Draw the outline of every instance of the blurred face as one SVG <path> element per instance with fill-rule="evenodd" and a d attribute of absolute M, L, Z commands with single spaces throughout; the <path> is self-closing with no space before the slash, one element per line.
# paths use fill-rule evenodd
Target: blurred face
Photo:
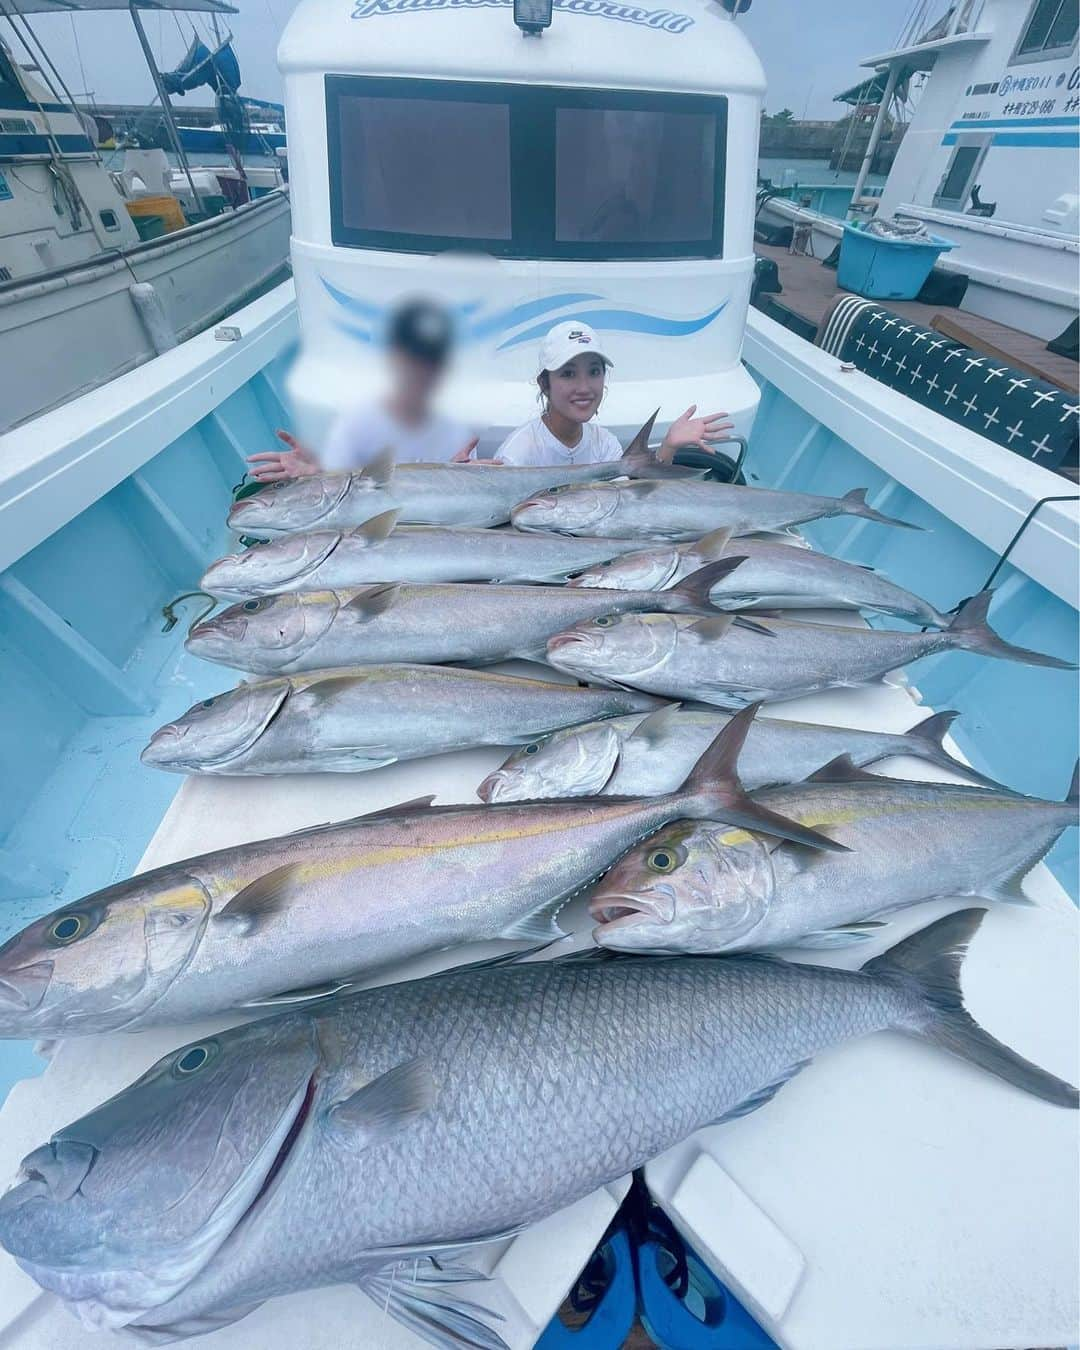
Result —
<path fill-rule="evenodd" d="M 430 410 L 430 404 L 444 373 L 444 364 L 424 359 L 400 349 L 390 349 L 389 360 L 393 395 L 416 414 L 427 414 Z"/>
<path fill-rule="evenodd" d="M 586 353 L 575 357 L 557 370 L 548 372 L 548 401 L 549 409 L 570 421 L 585 424 L 598 410 L 604 392 L 605 366 L 601 357 Z"/>

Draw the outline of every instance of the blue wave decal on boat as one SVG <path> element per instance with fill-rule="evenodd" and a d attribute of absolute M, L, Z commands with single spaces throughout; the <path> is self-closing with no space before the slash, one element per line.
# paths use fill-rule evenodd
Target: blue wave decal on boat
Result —
<path fill-rule="evenodd" d="M 584 310 L 574 307 L 603 301 L 603 297 L 593 293 L 565 292 L 519 303 L 491 314 L 484 314 L 482 301 L 470 301 L 450 307 L 457 323 L 459 341 L 466 345 L 504 334 L 531 320 L 544 316 L 544 320 L 506 338 L 496 349 L 507 350 L 544 336 L 558 317 L 586 322 L 610 332 L 633 332 L 665 337 L 687 336 L 699 332 L 713 322 L 726 309 L 727 301 L 702 316 L 683 320 L 616 308 Z M 335 317 L 335 326 L 358 341 L 369 344 L 376 341 L 388 313 L 387 307 L 353 296 L 320 277 L 328 294 L 346 313 Z M 572 313 L 558 313 L 571 308 Z"/>
<path fill-rule="evenodd" d="M 542 314 L 551 315 L 553 311 L 572 305 L 601 300 L 600 296 L 588 293 L 565 293 L 517 305 L 498 314 L 477 320 L 471 327 L 467 335 L 467 340 L 477 340 L 503 332 L 519 324 Z"/>
<path fill-rule="evenodd" d="M 715 309 L 697 318 L 686 320 L 669 319 L 634 311 L 617 309 L 587 311 L 576 313 L 573 318 L 609 332 L 633 332 L 668 337 L 687 336 L 701 331 L 714 321 L 726 307 L 726 301 Z M 538 325 L 508 339 L 499 346 L 498 350 L 505 350 L 546 335 L 547 325 Z"/>
<path fill-rule="evenodd" d="M 621 3 L 617 0 L 553 0 L 554 8 L 559 11 L 605 18 L 680 35 L 695 25 L 693 17 L 666 9 L 649 11 L 635 5 Z M 393 15 L 414 11 L 427 11 L 456 8 L 509 8 L 513 0 L 358 0 L 350 16 L 354 19 L 363 19 L 378 15 Z"/>

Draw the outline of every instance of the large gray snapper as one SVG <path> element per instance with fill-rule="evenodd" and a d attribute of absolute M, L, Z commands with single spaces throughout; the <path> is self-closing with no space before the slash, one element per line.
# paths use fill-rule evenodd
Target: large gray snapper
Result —
<path fill-rule="evenodd" d="M 424 583 L 500 581 L 555 582 L 602 561 L 639 548 L 639 541 L 574 538 L 560 535 L 526 534 L 510 529 L 394 525 L 397 511 L 389 511 L 353 529 L 289 535 L 216 560 L 202 577 L 200 589 L 220 599 L 241 599 L 283 592 L 349 588 L 381 582 L 401 581 Z"/>
<path fill-rule="evenodd" d="M 668 592 L 579 590 L 562 587 L 454 583 L 431 585 L 392 582 L 355 591 L 319 591 L 288 593 L 240 602 L 192 627 L 185 645 L 192 654 L 244 670 L 269 674 L 388 662 L 491 663 L 515 657 L 544 660 L 547 639 L 578 621 L 632 609 L 699 615 L 715 613 L 708 599 L 711 586 L 724 574 L 740 565 L 740 557 L 709 564 Z"/>
<path fill-rule="evenodd" d="M 576 535 L 692 540 L 717 529 L 730 529 L 734 535 L 778 530 L 804 522 L 844 515 L 910 528 L 922 528 L 878 513 L 866 503 L 864 489 L 855 489 L 838 498 L 708 482 L 641 482 L 623 483 L 596 482 L 550 488 L 519 502 L 510 515 L 514 525 L 520 530 L 544 530 Z"/>
<path fill-rule="evenodd" d="M 781 700 L 833 687 L 849 687 L 871 682 L 908 663 L 939 652 L 958 650 L 1060 669 L 1076 669 L 1074 663 L 1005 643 L 985 622 L 993 592 L 986 591 L 963 603 L 944 631 L 904 632 L 809 623 L 757 615 L 750 625 L 728 614 L 705 619 L 661 614 L 630 614 L 603 617 L 574 627 L 548 641 L 548 663 L 577 676 L 630 686 L 673 699 L 691 699 L 733 709 L 755 700 Z"/>
<path fill-rule="evenodd" d="M 143 764 L 177 772 L 225 775 L 365 771 L 403 760 L 480 745 L 513 745 L 581 721 L 656 707 L 659 700 L 639 693 L 520 678 L 496 673 L 427 665 L 401 664 L 335 670 L 250 682 L 195 704 L 187 713 L 157 730 L 142 753 Z"/>
<path fill-rule="evenodd" d="M 879 924 L 863 925 L 872 916 L 924 901 L 960 896 L 1027 904 L 1020 882 L 1076 820 L 1080 801 L 1075 773 L 1065 802 L 1051 802 L 1000 791 L 956 785 L 891 780 L 864 773 L 843 756 L 807 782 L 760 792 L 758 800 L 783 815 L 824 831 L 853 850 L 847 855 L 813 855 L 716 822 L 677 822 L 663 828 L 621 860 L 603 879 L 590 902 L 598 944 L 616 949 L 716 953 L 788 946 L 833 947 L 868 938 Z"/>
<path fill-rule="evenodd" d="M 815 608 L 844 608 L 888 614 L 919 624 L 945 628 L 951 619 L 928 602 L 898 586 L 873 569 L 846 562 L 812 550 L 793 547 L 783 543 L 732 538 L 730 530 L 717 530 L 697 541 L 680 545 L 662 545 L 595 564 L 570 581 L 573 587 L 666 590 L 705 565 L 727 556 L 742 555 L 743 561 L 736 570 L 713 585 L 710 595 L 713 606 L 721 610 Z"/>
<path fill-rule="evenodd" d="M 570 797 L 580 795 L 647 796 L 675 790 L 705 748 L 729 720 L 730 714 L 716 710 L 667 704 L 649 715 L 633 714 L 563 728 L 547 737 L 526 742 L 480 784 L 476 795 L 488 802 Z M 739 761 L 740 781 L 749 790 L 803 780 L 827 763 L 846 753 L 859 768 L 893 756 L 912 756 L 991 786 L 1000 786 L 950 755 L 941 741 L 958 713 L 947 711 L 931 715 L 903 735 L 759 717 L 752 724 Z"/>
<path fill-rule="evenodd" d="M 179 1048 L 102 1106 L 62 1129 L 24 1159 L 18 1183 L 0 1199 L 0 1242 L 38 1283 L 59 1295 L 86 1325 L 139 1331 L 155 1344 L 235 1322 L 266 1300 L 289 1292 L 351 1281 L 434 1346 L 506 1350 L 466 1249 L 519 1230 L 635 1169 L 700 1128 L 763 1108 L 782 1086 L 828 1047 L 884 1029 L 898 1030 L 967 1061 L 1050 1104 L 1076 1109 L 1077 1089 L 1023 1058 L 984 1031 L 963 1007 L 960 964 L 983 911 L 967 910 L 942 918 L 854 972 L 754 958 L 635 958 L 544 961 L 492 969 L 467 968 L 420 981 L 387 986 L 228 1031 Z"/>
<path fill-rule="evenodd" d="M 693 480 L 694 472 L 657 462 L 648 451 L 648 439 L 656 414 L 640 430 L 619 460 L 574 465 L 506 466 L 481 461 L 468 464 L 395 464 L 389 451 L 360 470 L 324 473 L 276 483 L 235 502 L 228 515 L 229 526 L 244 535 L 271 538 L 293 533 L 356 527 L 389 510 L 397 510 L 400 523 L 484 527 L 507 523 L 514 505 L 535 493 L 557 485 L 591 482 L 628 474 Z"/>
<path fill-rule="evenodd" d="M 497 937 L 545 942 L 561 935 L 554 917 L 570 897 L 599 876 L 615 858 L 670 819 L 717 817 L 791 834 L 813 846 L 844 847 L 763 811 L 741 792 L 733 766 L 754 710 L 749 709 L 722 732 L 677 792 L 664 797 L 431 808 L 429 798 L 347 821 L 224 849 L 155 869 L 70 904 L 30 924 L 0 949 L 0 1036 L 67 1036 L 181 1021 L 285 995 L 291 1001 L 329 996 L 353 976 L 430 951 Z"/>

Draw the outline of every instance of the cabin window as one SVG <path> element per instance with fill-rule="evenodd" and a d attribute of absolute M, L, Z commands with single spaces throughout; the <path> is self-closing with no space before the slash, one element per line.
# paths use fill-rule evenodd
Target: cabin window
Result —
<path fill-rule="evenodd" d="M 561 243 L 590 242 L 651 245 L 695 241 L 703 248 L 710 245 L 713 231 L 716 134 L 715 117 L 709 114 L 622 109 L 560 108 L 556 112 L 555 239 Z"/>
<path fill-rule="evenodd" d="M 1029 17 L 1010 64 L 1022 64 L 1037 61 L 1067 57 L 1075 47 L 1080 19 L 1076 0 L 1035 0 Z"/>
<path fill-rule="evenodd" d="M 992 134 L 966 134 L 959 136 L 946 170 L 933 199 L 933 205 L 955 210 L 963 210 L 968 200 L 973 183 L 992 140 Z"/>
<path fill-rule="evenodd" d="M 502 257 L 566 259 L 722 257 L 726 98 L 419 80 L 326 76 L 332 240 L 337 245 L 430 253 L 467 247 Z"/>

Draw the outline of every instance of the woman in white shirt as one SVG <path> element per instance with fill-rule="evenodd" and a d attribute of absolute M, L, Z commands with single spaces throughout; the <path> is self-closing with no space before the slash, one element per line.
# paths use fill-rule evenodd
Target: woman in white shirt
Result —
<path fill-rule="evenodd" d="M 513 465 L 578 464 L 619 459 L 624 451 L 617 438 L 594 419 L 603 397 L 607 368 L 614 363 L 602 352 L 595 330 L 583 323 L 572 320 L 555 326 L 541 343 L 537 383 L 544 401 L 544 411 L 509 434 L 496 453 L 496 460 Z M 734 427 L 723 412 L 697 418 L 694 404 L 671 425 L 657 454 L 660 459 L 669 461 L 678 448 L 692 444 L 708 448 Z"/>

